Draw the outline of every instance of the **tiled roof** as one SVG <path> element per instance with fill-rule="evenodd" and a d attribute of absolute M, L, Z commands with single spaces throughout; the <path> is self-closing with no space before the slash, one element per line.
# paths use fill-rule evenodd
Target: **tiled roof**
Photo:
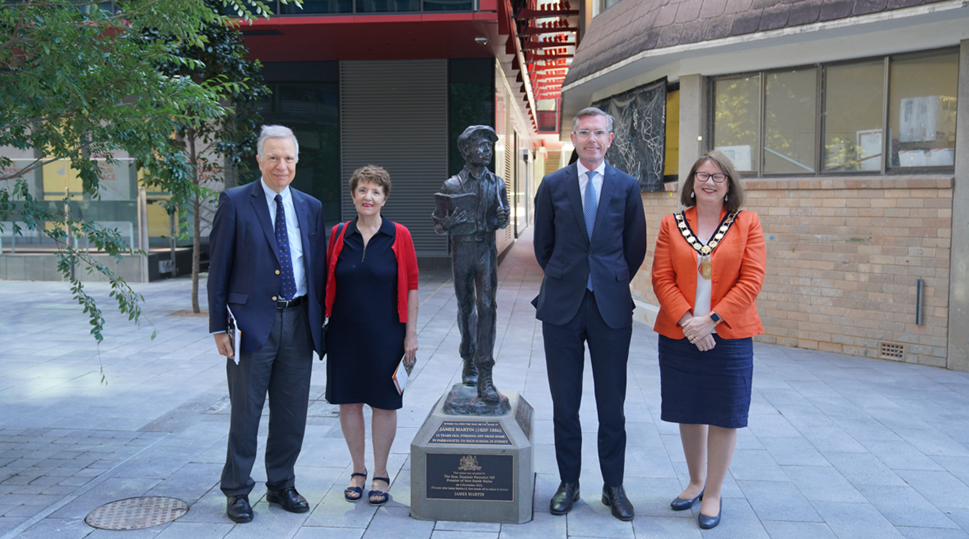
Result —
<path fill-rule="evenodd" d="M 643 51 L 743 35 L 840 19 L 944 1 L 940 0 L 624 0 L 594 18 L 578 49 L 563 85 L 567 85 L 586 76 Z"/>

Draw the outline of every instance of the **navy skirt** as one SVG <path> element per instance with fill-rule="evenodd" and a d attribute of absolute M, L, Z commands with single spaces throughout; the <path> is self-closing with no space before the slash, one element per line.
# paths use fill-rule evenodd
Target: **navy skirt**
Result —
<path fill-rule="evenodd" d="M 714 334 L 716 345 L 711 351 L 702 352 L 685 338 L 678 340 L 660 335 L 658 348 L 661 382 L 661 420 L 674 423 L 712 425 L 724 428 L 742 428 L 747 426 L 751 395 L 753 360 L 752 338 L 736 339 L 726 339 Z"/>

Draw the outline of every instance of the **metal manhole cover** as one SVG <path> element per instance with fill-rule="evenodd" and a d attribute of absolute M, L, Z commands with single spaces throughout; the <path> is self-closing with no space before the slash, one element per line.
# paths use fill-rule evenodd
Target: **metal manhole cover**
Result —
<path fill-rule="evenodd" d="M 184 515 L 188 510 L 187 504 L 179 499 L 164 497 L 136 497 L 116 501 L 101 506 L 89 513 L 85 519 L 86 523 L 95 528 L 109 530 L 131 530 L 148 528 L 174 521 Z"/>

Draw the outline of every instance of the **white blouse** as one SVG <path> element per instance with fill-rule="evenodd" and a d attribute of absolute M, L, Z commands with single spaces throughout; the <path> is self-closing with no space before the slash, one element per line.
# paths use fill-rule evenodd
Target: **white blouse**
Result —
<path fill-rule="evenodd" d="M 701 274 L 699 269 L 703 256 L 697 253 L 697 284 L 695 298 L 695 303 L 693 313 L 694 317 L 704 316 L 710 313 L 711 307 L 712 281 L 704 278 Z M 707 243 L 697 237 L 704 245 Z M 714 327 L 711 333 L 717 333 Z"/>

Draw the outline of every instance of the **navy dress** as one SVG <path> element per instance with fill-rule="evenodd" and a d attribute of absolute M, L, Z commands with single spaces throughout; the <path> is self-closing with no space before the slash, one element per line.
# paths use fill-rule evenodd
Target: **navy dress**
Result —
<path fill-rule="evenodd" d="M 392 379 L 393 374 L 404 354 L 405 323 L 400 322 L 397 303 L 398 291 L 398 265 L 392 248 L 396 232 L 394 223 L 384 217 L 381 226 L 364 248 L 363 239 L 352 220 L 346 224 L 343 247 L 338 257 L 335 270 L 336 293 L 326 334 L 327 367 L 326 400 L 332 404 L 364 403 L 379 409 L 398 409 L 402 407 L 402 397 L 397 391 Z"/>

